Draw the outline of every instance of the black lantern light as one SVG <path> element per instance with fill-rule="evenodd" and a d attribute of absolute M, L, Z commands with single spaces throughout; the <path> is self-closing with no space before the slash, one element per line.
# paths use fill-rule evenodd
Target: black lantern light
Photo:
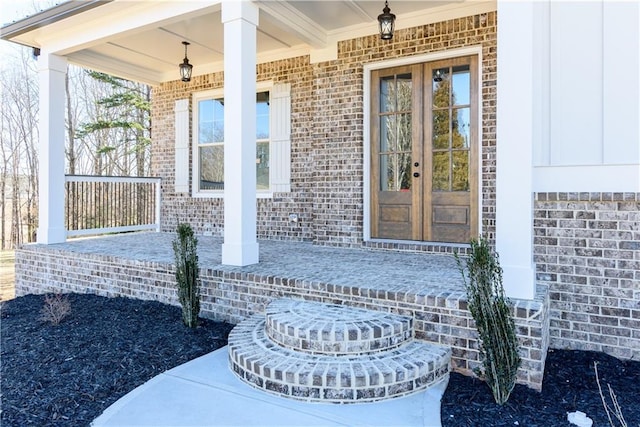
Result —
<path fill-rule="evenodd" d="M 182 82 L 190 82 L 191 78 L 193 66 L 189 62 L 187 55 L 187 47 L 190 43 L 186 41 L 181 42 L 185 47 L 185 56 L 183 62 L 179 66 L 179 68 Z"/>
<path fill-rule="evenodd" d="M 388 1 L 385 1 L 385 6 L 383 10 L 383 13 L 378 16 L 379 26 L 380 35 L 382 40 L 390 40 L 393 36 L 395 20 L 396 16 L 390 12 L 390 8 L 388 6 Z"/>

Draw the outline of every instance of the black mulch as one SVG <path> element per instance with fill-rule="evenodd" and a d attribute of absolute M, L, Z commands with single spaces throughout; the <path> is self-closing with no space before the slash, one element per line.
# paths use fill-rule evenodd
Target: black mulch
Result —
<path fill-rule="evenodd" d="M 4 427 L 23 426 L 86 426 L 119 398 L 160 373 L 226 345 L 228 334 L 233 325 L 203 319 L 198 328 L 190 329 L 182 325 L 180 308 L 159 303 L 121 298 L 107 298 L 90 295 L 70 294 L 71 314 L 56 327 L 39 320 L 44 297 L 32 295 L 18 298 L 1 304 L 0 388 L 1 406 L 0 424 Z"/>
<path fill-rule="evenodd" d="M 70 298 L 72 313 L 59 326 L 53 326 L 38 320 L 44 296 L 26 296 L 1 304 L 0 379 L 1 414 L 0 423 L 3 427 L 24 426 L 78 426 L 87 425 L 120 397 L 160 373 L 223 346 L 232 325 L 203 319 L 199 328 L 192 330 L 182 325 L 180 309 L 154 302 L 71 294 Z M 610 384 L 617 396 L 629 427 L 640 426 L 640 362 L 622 361 L 600 353 L 556 350 L 548 354 L 542 393 L 517 385 L 508 403 L 501 407 L 495 404 L 488 386 L 483 382 L 454 373 L 442 400 L 442 427 L 461 426 L 569 426 L 566 413 L 581 410 L 594 420 L 594 426 L 609 426 L 598 391 L 592 364 L 597 361 L 602 385 Z"/>
<path fill-rule="evenodd" d="M 443 427 L 480 426 L 510 426 L 545 427 L 568 426 L 567 413 L 578 411 L 583 412 L 594 421 L 594 427 L 610 426 L 598 390 L 593 363 L 598 362 L 598 374 L 603 391 L 609 397 L 608 383 L 617 397 L 628 427 L 640 427 L 640 361 L 622 361 L 602 353 L 565 350 L 550 350 L 547 357 L 542 392 L 537 392 L 520 385 L 516 386 L 508 402 L 502 406 L 495 404 L 490 389 L 484 382 L 458 374 L 452 374 L 442 401 L 441 411 Z M 613 417 L 615 427 L 622 425 Z"/>

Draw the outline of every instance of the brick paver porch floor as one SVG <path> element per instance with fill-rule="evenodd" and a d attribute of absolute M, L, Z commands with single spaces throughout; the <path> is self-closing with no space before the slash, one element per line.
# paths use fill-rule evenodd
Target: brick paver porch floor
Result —
<path fill-rule="evenodd" d="M 221 252 L 222 238 L 198 236 L 199 267 L 230 272 L 237 272 L 302 280 L 343 286 L 347 285 L 394 292 L 407 292 L 434 295 L 440 293 L 464 293 L 464 285 L 454 257 L 450 255 L 377 250 L 362 248 L 342 248 L 319 246 L 306 242 L 259 240 L 260 250 L 260 263 L 243 267 L 221 265 Z M 102 237 L 72 240 L 60 244 L 50 245 L 49 248 L 81 253 L 101 254 L 129 259 L 174 264 L 172 244 L 175 233 L 157 233 L 145 232 Z"/>

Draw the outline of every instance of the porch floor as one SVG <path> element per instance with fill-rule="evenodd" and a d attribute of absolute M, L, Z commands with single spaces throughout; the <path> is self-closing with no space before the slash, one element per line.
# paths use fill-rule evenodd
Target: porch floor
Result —
<path fill-rule="evenodd" d="M 368 249 L 318 246 L 307 242 L 260 240 L 260 262 L 254 265 L 239 267 L 221 265 L 221 238 L 204 236 L 198 236 L 199 267 L 226 272 L 234 272 L 293 279 L 342 286 L 354 286 L 390 292 L 410 292 L 415 294 L 432 295 L 464 292 L 464 285 L 454 257 L 448 255 Z M 174 264 L 172 244 L 176 234 L 167 233 L 143 232 L 93 238 L 77 239 L 49 246 L 48 248 L 80 253 L 112 256 L 141 261 Z"/>

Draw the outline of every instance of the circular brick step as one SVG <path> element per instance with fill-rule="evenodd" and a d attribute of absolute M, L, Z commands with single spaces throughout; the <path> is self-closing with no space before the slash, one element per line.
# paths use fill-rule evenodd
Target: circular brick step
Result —
<path fill-rule="evenodd" d="M 393 398 L 420 391 L 448 377 L 451 353 L 450 349 L 415 340 L 411 340 L 393 349 L 366 355 L 341 356 L 305 353 L 285 348 L 269 339 L 265 332 L 265 315 L 255 315 L 236 326 L 229 336 L 228 346 L 231 369 L 238 377 L 253 387 L 285 397 L 308 401 L 343 403 L 367 402 Z"/>
<path fill-rule="evenodd" d="M 266 309 L 266 333 L 270 339 L 287 348 L 307 353 L 337 355 L 355 355 L 389 350 L 398 346 L 413 337 L 413 319 L 409 317 L 339 305 L 288 299 L 281 299 L 272 302 Z"/>

